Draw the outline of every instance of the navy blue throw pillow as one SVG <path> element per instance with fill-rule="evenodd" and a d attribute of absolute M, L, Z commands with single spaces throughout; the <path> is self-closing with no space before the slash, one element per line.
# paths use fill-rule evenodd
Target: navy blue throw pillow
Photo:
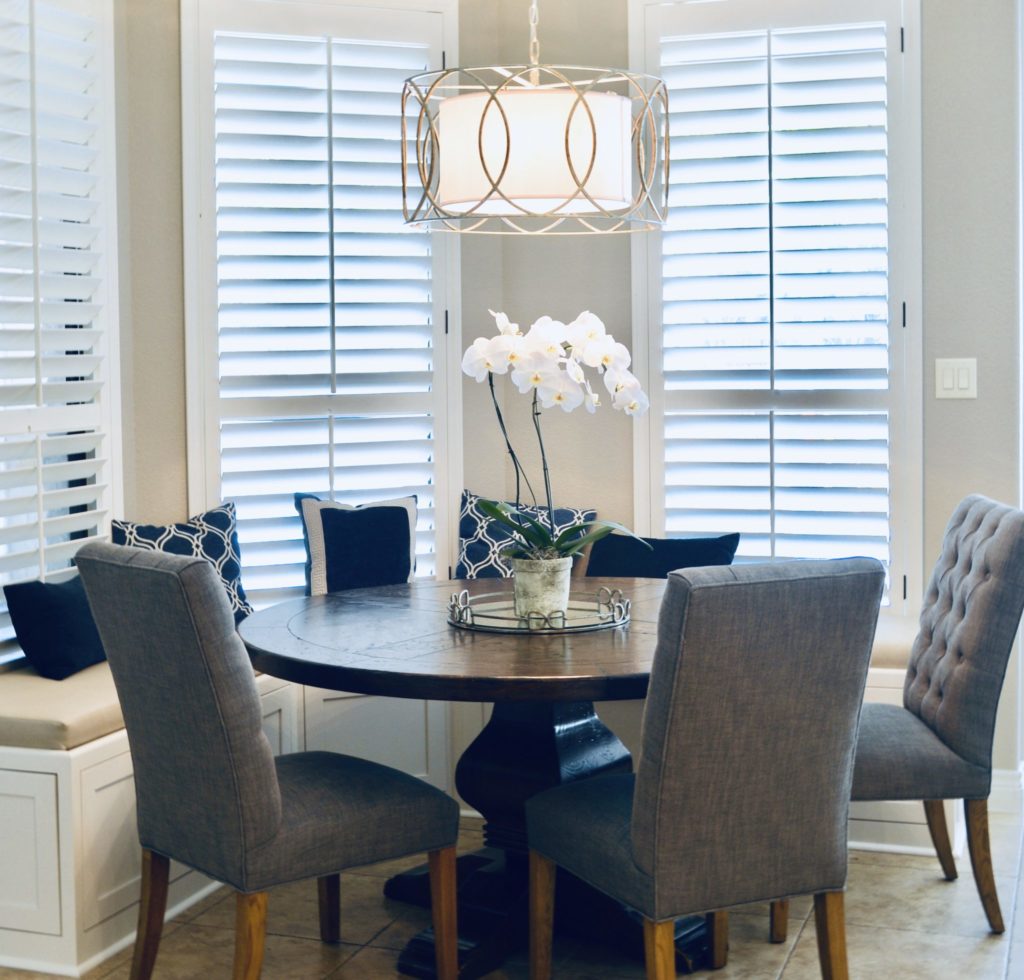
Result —
<path fill-rule="evenodd" d="M 104 650 L 92 615 L 81 579 L 77 576 L 62 583 L 45 583 L 38 581 L 6 585 L 3 590 L 16 636 L 29 663 L 41 676 L 53 680 L 61 680 L 106 659 Z"/>
<path fill-rule="evenodd" d="M 202 514 L 194 516 L 186 522 L 167 525 L 146 525 L 127 521 L 113 520 L 111 537 L 114 544 L 169 553 L 187 557 L 201 557 L 212 563 L 223 583 L 230 602 L 236 625 L 252 613 L 253 608 L 248 601 L 241 583 L 241 568 L 235 509 L 234 504 L 229 501 Z"/>
<path fill-rule="evenodd" d="M 326 594 L 329 590 L 326 573 L 328 556 L 323 528 L 322 514 L 329 510 L 369 510 L 379 507 L 391 507 L 406 511 L 409 528 L 405 540 L 409 558 L 408 579 L 412 579 L 416 564 L 417 497 L 413 495 L 406 497 L 354 505 L 342 501 L 324 500 L 312 493 L 294 493 L 294 504 L 301 518 L 306 556 L 305 569 L 306 594 L 315 596 Z"/>
<path fill-rule="evenodd" d="M 326 560 L 327 589 L 330 593 L 351 589 L 407 583 L 411 572 L 409 519 L 405 507 L 377 506 L 363 509 L 324 509 L 321 514 Z"/>
<path fill-rule="evenodd" d="M 462 495 L 459 526 L 459 555 L 454 575 L 455 579 L 469 579 L 511 576 L 511 567 L 501 554 L 514 541 L 511 532 L 483 512 L 479 507 L 480 495 L 464 490 Z M 560 533 L 575 524 L 596 520 L 596 510 L 568 508 L 555 508 L 553 516 L 556 531 Z M 548 517 L 546 508 L 525 506 L 520 509 L 546 524 Z"/>
<path fill-rule="evenodd" d="M 716 537 L 700 538 L 642 539 L 651 545 L 650 550 L 634 538 L 614 533 L 592 544 L 586 576 L 666 578 L 671 571 L 680 568 L 731 564 L 739 543 L 739 532 Z"/>

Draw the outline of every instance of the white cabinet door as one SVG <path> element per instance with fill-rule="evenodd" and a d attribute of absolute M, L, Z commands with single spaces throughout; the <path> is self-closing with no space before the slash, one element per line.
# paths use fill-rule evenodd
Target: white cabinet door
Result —
<path fill-rule="evenodd" d="M 52 773 L 0 770 L 0 869 L 0 928 L 59 935 L 61 930 L 58 838 L 57 833 L 57 776 Z"/>
<path fill-rule="evenodd" d="M 447 705 L 441 702 L 371 696 L 308 687 L 304 690 L 305 712 L 305 746 L 307 750 L 327 750 L 368 759 L 410 773 L 441 789 L 449 788 Z"/>

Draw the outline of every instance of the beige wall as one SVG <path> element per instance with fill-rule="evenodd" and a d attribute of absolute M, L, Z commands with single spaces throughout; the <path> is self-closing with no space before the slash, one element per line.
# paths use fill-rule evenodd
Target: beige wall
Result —
<path fill-rule="evenodd" d="M 925 0 L 923 29 L 924 355 L 924 510 L 925 569 L 934 562 L 947 518 L 960 497 L 975 490 L 1015 504 L 1020 498 L 1020 262 L 1018 232 L 1020 209 L 1018 146 L 1020 119 L 1017 4 L 1012 0 L 975 0 L 971 3 Z M 1019 752 L 1019 655 L 1013 656 L 997 725 L 995 767 L 1016 768 Z M 944 401 L 934 399 L 934 359 L 938 357 L 978 357 L 978 400 Z"/>
<path fill-rule="evenodd" d="M 1015 503 L 1019 498 L 1020 436 L 1018 94 L 1017 4 L 1012 0 L 926 0 L 923 13 L 924 231 L 924 568 L 931 568 L 947 516 L 960 496 L 978 490 Z M 187 513 L 182 305 L 179 38 L 177 0 L 116 0 L 119 40 L 122 284 L 126 514 L 141 519 L 179 518 Z M 463 342 L 493 330 L 486 308 L 503 309 L 524 325 L 545 312 L 566 320 L 587 307 L 601 316 L 617 337 L 631 344 L 629 246 L 626 237 L 598 239 L 466 239 L 462 263 Z M 632 521 L 631 421 L 605 407 L 599 415 L 549 413 L 544 422 L 558 500 L 595 505 L 604 515 Z M 627 62 L 626 0 L 562 0 L 542 5 L 542 52 L 551 61 L 621 65 Z M 462 64 L 525 57 L 524 0 L 460 0 Z M 486 387 L 464 383 L 465 484 L 486 493 L 509 494 L 512 476 L 502 461 Z M 935 401 L 933 383 L 935 356 L 977 356 L 980 394 L 977 401 Z M 1016 662 L 1000 719 L 996 763 L 1003 768 L 1017 765 Z M 507 388 L 505 401 L 519 445 L 532 446 L 526 399 Z"/>
<path fill-rule="evenodd" d="M 179 24 L 177 0 L 115 0 L 117 42 L 119 223 L 121 342 L 124 450 L 125 516 L 132 519 L 159 522 L 187 517 L 183 298 Z"/>

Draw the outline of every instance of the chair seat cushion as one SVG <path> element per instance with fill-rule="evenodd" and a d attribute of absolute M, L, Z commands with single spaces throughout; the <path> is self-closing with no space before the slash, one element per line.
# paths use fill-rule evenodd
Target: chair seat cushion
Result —
<path fill-rule="evenodd" d="M 633 860 L 630 830 L 635 778 L 633 774 L 612 774 L 584 779 L 540 793 L 526 801 L 526 814 L 530 848 L 556 861 L 562 867 L 601 891 L 611 895 L 650 917 L 655 916 L 653 879 L 640 869 Z"/>
<path fill-rule="evenodd" d="M 231 883 L 248 891 L 259 890 L 275 885 L 453 845 L 458 835 L 459 807 L 454 799 L 417 778 L 373 762 L 334 753 L 314 751 L 281 756 L 276 761 L 282 804 L 282 824 L 276 836 L 250 853 L 244 883 Z"/>
<path fill-rule="evenodd" d="M 960 798 L 981 799 L 990 795 L 991 772 L 967 762 L 949 748 L 915 715 L 901 706 L 868 702 L 862 709 L 851 797 L 856 801 L 889 800 L 914 800 Z"/>

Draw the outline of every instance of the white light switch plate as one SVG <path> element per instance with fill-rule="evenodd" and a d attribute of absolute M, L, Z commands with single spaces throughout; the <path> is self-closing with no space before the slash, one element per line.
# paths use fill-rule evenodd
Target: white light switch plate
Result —
<path fill-rule="evenodd" d="M 977 399 L 977 358 L 938 358 L 935 362 L 935 398 L 940 399 Z"/>

